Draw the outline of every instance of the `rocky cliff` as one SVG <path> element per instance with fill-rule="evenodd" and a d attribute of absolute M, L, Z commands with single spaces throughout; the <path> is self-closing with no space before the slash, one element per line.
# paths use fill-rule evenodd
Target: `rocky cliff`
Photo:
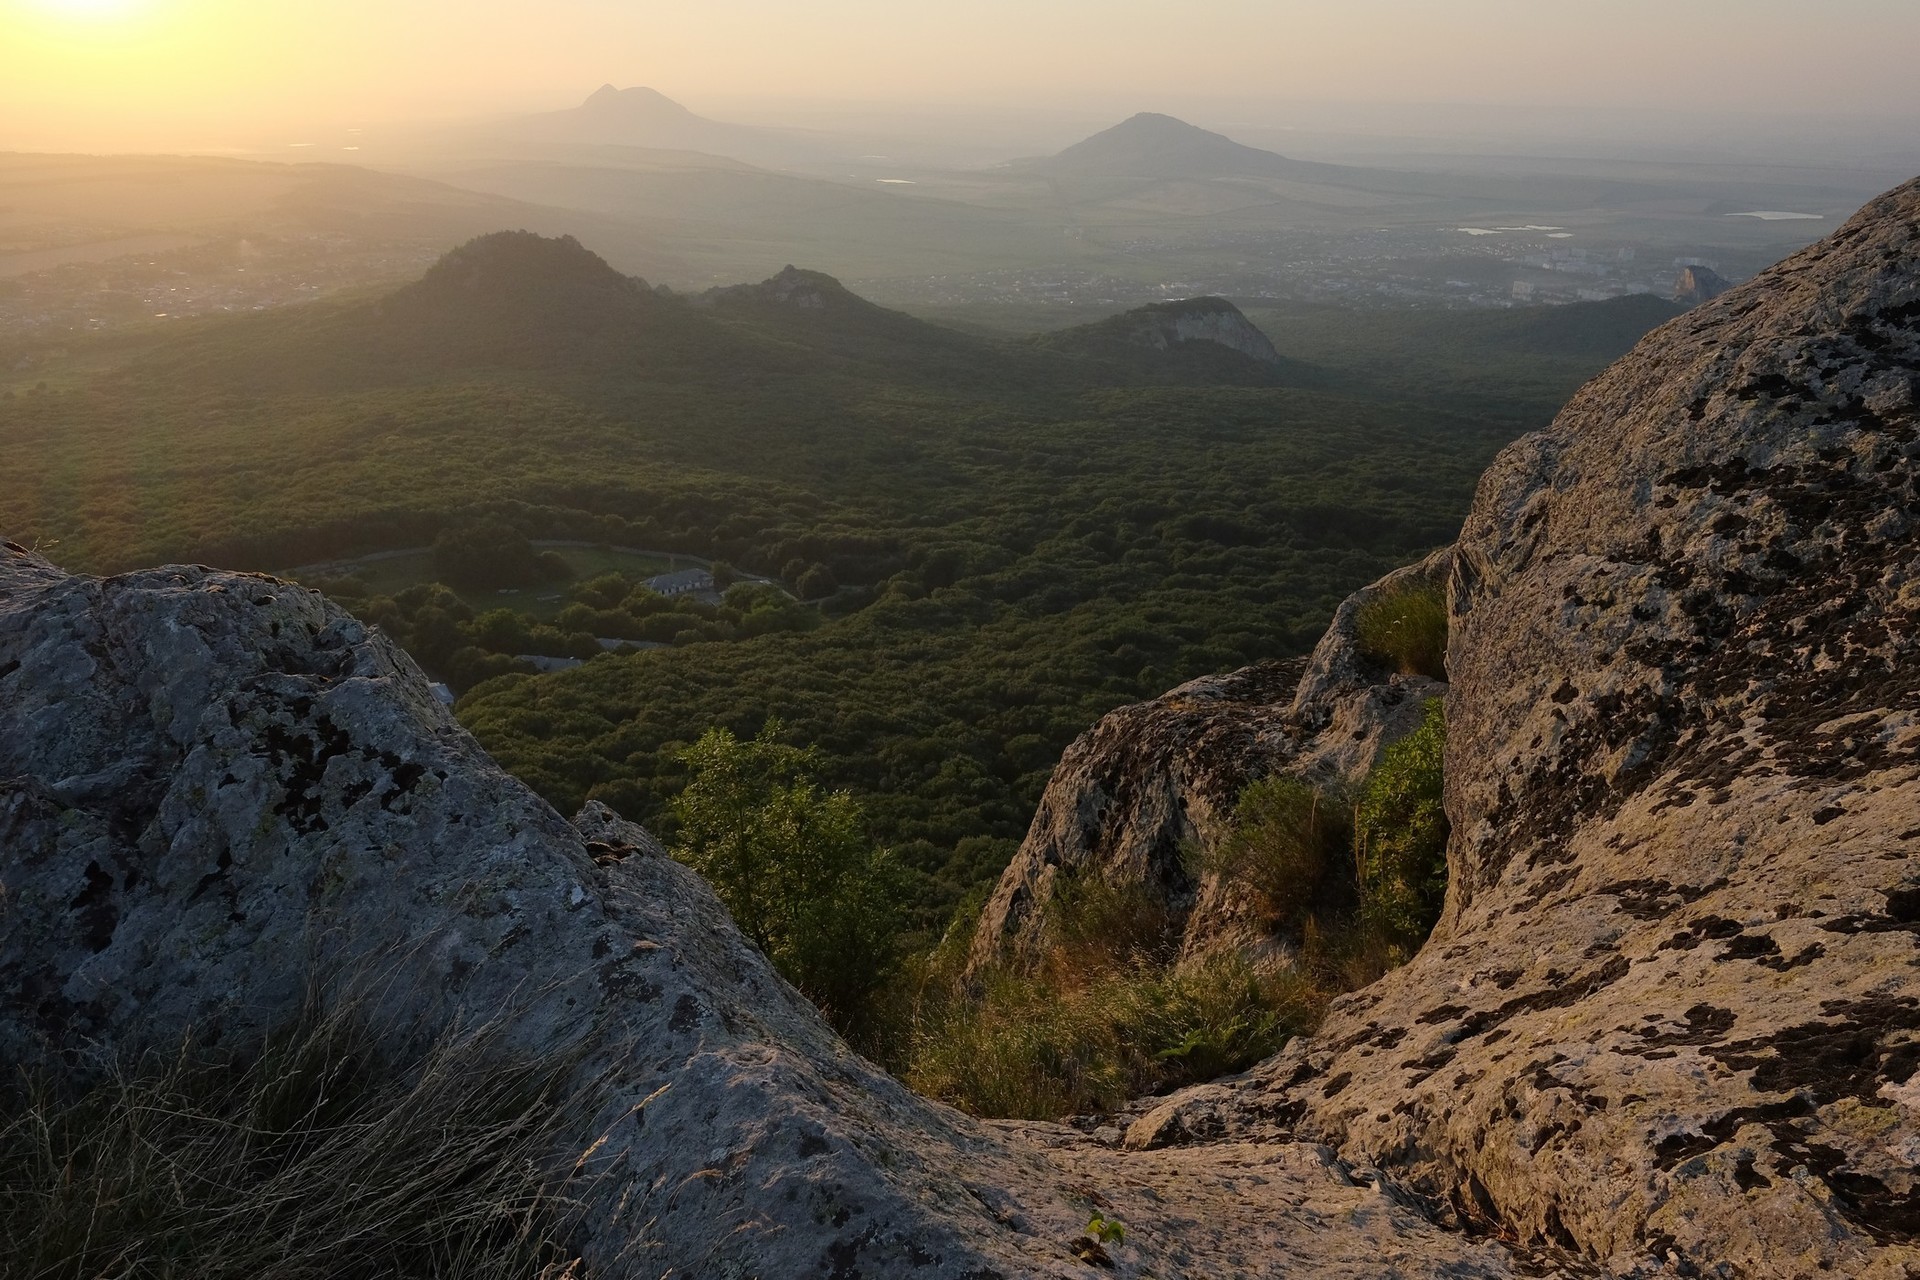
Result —
<path fill-rule="evenodd" d="M 1920 859 L 1920 561 L 1912 540 L 1920 465 L 1920 183 L 1877 200 L 1833 237 L 1658 332 L 1577 396 L 1551 428 L 1506 450 L 1484 479 L 1454 558 L 1447 762 L 1451 881 L 1446 918 L 1414 963 L 1340 1004 L 1314 1044 L 1299 1043 L 1244 1081 L 1189 1092 L 1134 1125 L 1133 1145 L 1284 1132 L 1326 1140 L 1350 1159 L 1379 1161 L 1493 1229 L 1625 1265 L 1725 1276 L 1906 1276 L 1920 1268 Z"/>
<path fill-rule="evenodd" d="M 1311 380 L 1311 370 L 1281 357 L 1268 338 L 1234 304 L 1223 298 L 1203 297 L 1146 305 L 1088 324 L 1042 335 L 1032 340 L 1042 347 L 1072 354 L 1138 364 L 1142 349 L 1202 360 L 1218 374 L 1224 372 L 1220 357 L 1227 357 L 1225 368 L 1244 363 L 1225 356 L 1228 350 L 1255 363 L 1242 370 L 1266 379 L 1281 375 Z"/>
<path fill-rule="evenodd" d="M 1711 269 L 1703 266 L 1694 265 L 1684 267 L 1677 276 L 1674 287 L 1674 300 L 1685 306 L 1695 306 L 1719 296 L 1733 286 L 1727 280 Z"/>
<path fill-rule="evenodd" d="M 1116 325 L 1114 333 L 1132 344 L 1164 350 L 1189 342 L 1208 342 L 1223 346 L 1263 363 L 1278 364 L 1281 358 L 1269 339 L 1231 303 L 1219 298 L 1202 298 L 1142 307 L 1115 319 L 1125 322 L 1124 332 Z"/>

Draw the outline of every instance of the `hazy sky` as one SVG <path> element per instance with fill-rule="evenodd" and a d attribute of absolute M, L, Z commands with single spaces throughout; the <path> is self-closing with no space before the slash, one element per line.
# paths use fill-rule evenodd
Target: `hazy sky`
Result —
<path fill-rule="evenodd" d="M 1140 0 L 448 0 L 0 0 L 0 147 L 209 145 L 238 131 L 424 116 L 443 117 L 571 105 L 602 82 L 651 85 L 699 110 L 772 98 L 1107 110 L 1144 109 L 1185 101 L 1522 104 L 1920 116 L 1920 0 Z"/>

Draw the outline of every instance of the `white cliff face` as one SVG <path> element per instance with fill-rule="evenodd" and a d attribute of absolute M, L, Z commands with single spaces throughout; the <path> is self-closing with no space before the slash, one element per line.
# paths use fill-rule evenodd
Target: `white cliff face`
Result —
<path fill-rule="evenodd" d="M 1222 299 L 1203 299 L 1182 303 L 1157 305 L 1144 308 L 1125 317 L 1134 322 L 1128 332 L 1130 341 L 1162 350 L 1190 342 L 1209 342 L 1224 346 L 1262 362 L 1278 364 L 1280 357 L 1268 338 L 1234 306 Z"/>
<path fill-rule="evenodd" d="M 1176 316 L 1173 320 L 1169 342 L 1209 341 L 1227 347 L 1255 359 L 1270 362 L 1277 361 L 1278 355 L 1271 342 L 1236 309 L 1224 309 Z"/>

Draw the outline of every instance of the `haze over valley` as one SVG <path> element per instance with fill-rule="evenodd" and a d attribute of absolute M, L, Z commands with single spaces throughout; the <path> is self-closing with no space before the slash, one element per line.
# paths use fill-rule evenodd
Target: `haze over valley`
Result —
<path fill-rule="evenodd" d="M 600 0 L 348 0 L 320 9 L 227 0 L 0 0 L 0 1277 L 39 1280 L 1215 1279 L 1223 1277 L 1912 1280 L 1920 1264 L 1920 206 L 1920 8 L 1893 0 L 1633 0 L 1587 8 L 1486 0 L 1261 0 L 651 5 Z"/>

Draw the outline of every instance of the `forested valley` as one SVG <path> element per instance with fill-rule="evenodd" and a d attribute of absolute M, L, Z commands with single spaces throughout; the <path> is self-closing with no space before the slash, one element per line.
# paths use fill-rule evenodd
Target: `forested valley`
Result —
<path fill-rule="evenodd" d="M 1263 361 L 1206 341 L 1161 349 L 1112 340 L 1113 327 L 1039 338 L 940 326 L 880 308 L 807 271 L 690 299 L 617 274 L 577 244 L 514 232 L 475 241 L 399 292 L 103 338 L 0 380 L 0 527 L 77 571 L 192 561 L 296 576 L 388 630 L 458 696 L 457 715 L 492 753 L 566 813 L 594 799 L 676 841 L 694 746 L 709 730 L 801 748 L 821 794 L 843 793 L 892 870 L 888 955 L 924 954 L 1012 856 L 1060 751 L 1106 711 L 1202 675 L 1308 651 L 1344 594 L 1453 537 L 1484 465 L 1505 442 L 1548 421 L 1566 395 L 1674 309 L 1649 298 L 1472 315 L 1248 304 L 1281 358 Z M 543 545 L 637 549 L 710 567 L 712 592 L 669 597 L 648 589 L 640 572 L 579 572 Z M 431 548 L 414 582 L 379 581 L 368 555 Z M 543 675 L 528 655 L 585 660 Z"/>

